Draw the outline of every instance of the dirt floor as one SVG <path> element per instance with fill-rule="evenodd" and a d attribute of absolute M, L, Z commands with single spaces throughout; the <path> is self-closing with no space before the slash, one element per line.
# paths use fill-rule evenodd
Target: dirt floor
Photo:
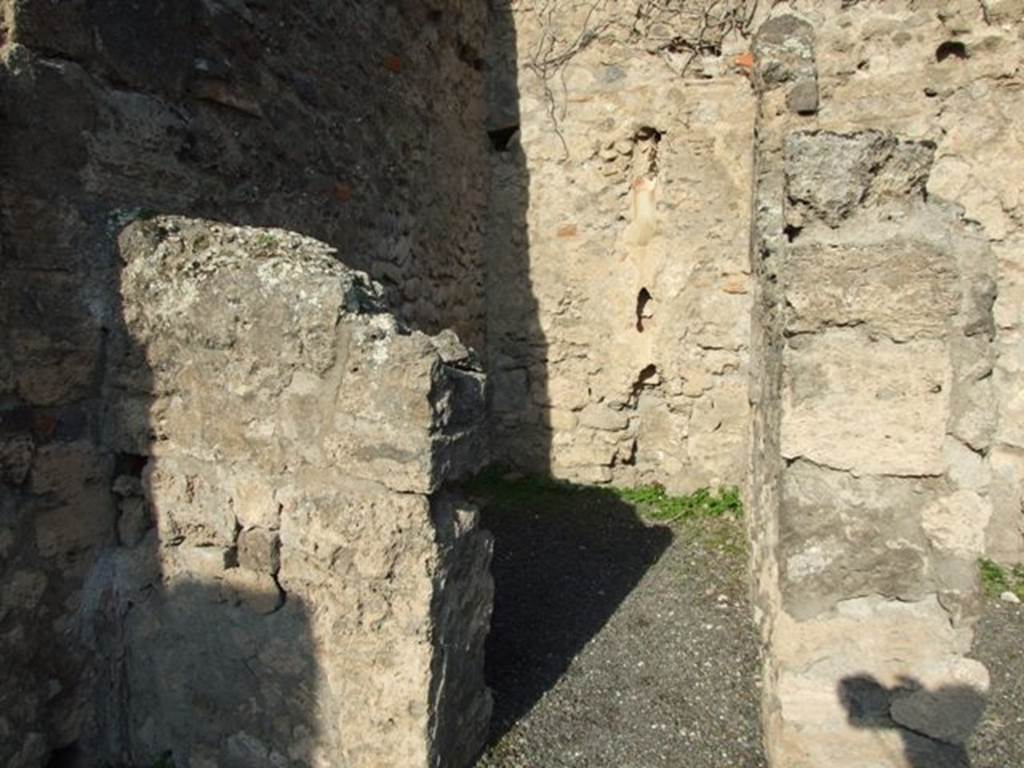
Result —
<path fill-rule="evenodd" d="M 563 766 L 646 768 L 686 765 L 690 768 L 753 768 L 765 765 L 760 744 L 757 642 L 744 581 L 746 553 L 742 520 L 726 517 L 660 523 L 647 518 L 612 492 L 523 481 L 483 484 L 473 490 L 484 507 L 484 525 L 495 534 L 495 609 L 487 652 L 487 677 L 496 697 L 491 744 L 477 768 L 557 768 Z"/>
<path fill-rule="evenodd" d="M 978 626 L 972 655 L 986 665 L 991 675 L 991 688 L 982 721 L 969 745 L 970 762 L 971 768 L 1024 768 L 1024 605 L 1005 603 L 995 597 L 988 597 L 986 601 L 981 621 Z"/>
<path fill-rule="evenodd" d="M 730 516 L 690 518 L 671 522 L 655 520 L 648 505 L 626 502 L 616 492 L 526 479 L 489 479 L 476 482 L 468 491 L 483 508 L 483 525 L 495 534 L 495 608 L 487 650 L 487 678 L 496 698 L 490 743 L 476 768 L 652 768 L 685 765 L 689 768 L 761 768 L 766 765 L 760 740 L 758 643 L 746 589 L 746 544 L 742 519 Z M 969 768 L 1024 768 L 1024 606 L 987 598 L 972 654 L 988 666 L 993 682 L 983 717 L 964 755 L 950 764 Z"/>

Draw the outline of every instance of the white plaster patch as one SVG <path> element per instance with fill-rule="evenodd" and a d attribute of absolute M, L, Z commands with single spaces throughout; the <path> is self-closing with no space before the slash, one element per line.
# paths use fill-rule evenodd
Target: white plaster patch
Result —
<path fill-rule="evenodd" d="M 790 580 L 800 580 L 824 572 L 833 561 L 842 554 L 842 547 L 834 539 L 816 543 L 801 552 L 788 558 L 786 574 Z"/>

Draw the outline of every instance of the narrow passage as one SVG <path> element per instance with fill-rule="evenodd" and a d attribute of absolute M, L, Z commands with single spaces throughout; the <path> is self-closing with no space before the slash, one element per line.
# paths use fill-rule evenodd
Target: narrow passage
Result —
<path fill-rule="evenodd" d="M 487 677 L 496 699 L 490 744 L 476 768 L 557 768 L 563 766 L 603 768 L 649 768 L 686 765 L 690 768 L 760 768 L 765 765 L 760 740 L 758 643 L 747 595 L 745 525 L 739 517 L 698 515 L 674 521 L 658 520 L 658 504 L 632 503 L 615 491 L 539 481 L 513 475 L 491 476 L 474 483 L 471 492 L 483 508 L 483 525 L 495 534 L 495 609 L 487 652 Z"/>

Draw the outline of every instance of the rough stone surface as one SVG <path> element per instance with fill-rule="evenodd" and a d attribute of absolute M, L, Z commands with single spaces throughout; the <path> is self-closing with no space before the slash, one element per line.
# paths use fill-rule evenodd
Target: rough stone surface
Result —
<path fill-rule="evenodd" d="M 539 4 L 513 3 L 511 17 L 492 19 L 491 125 L 518 127 L 505 149 L 492 154 L 492 207 L 487 239 L 489 368 L 493 390 L 492 423 L 498 457 L 507 463 L 585 482 L 661 482 L 674 491 L 741 483 L 745 456 L 747 352 L 749 330 L 748 203 L 754 106 L 744 72 L 730 64 L 744 44 L 737 34 L 722 39 L 718 28 L 742 3 L 718 4 L 706 52 L 690 57 L 669 38 L 696 38 L 703 20 L 697 9 L 657 11 L 656 4 L 639 1 L 601 3 L 561 1 L 552 15 Z M 543 64 L 571 48 L 582 33 L 587 42 L 562 65 Z"/>
<path fill-rule="evenodd" d="M 983 162 L 962 127 L 976 122 L 962 97 L 969 92 L 994 104 L 1003 101 L 990 90 L 997 81 L 1021 83 L 1003 61 L 1021 46 L 1014 27 L 994 23 L 976 3 L 949 3 L 936 13 L 896 3 L 792 3 L 762 27 L 755 40 L 772 48 L 758 58 L 754 80 L 759 97 L 752 253 L 756 272 L 751 398 L 754 405 L 750 496 L 755 576 L 766 648 L 765 689 L 766 738 L 771 763 L 786 766 L 966 766 L 966 744 L 981 718 L 989 686 L 987 669 L 968 656 L 979 611 L 976 558 L 997 551 L 1005 563 L 1020 559 L 1020 511 L 1015 453 L 999 437 L 1009 402 L 995 374 L 1004 358 L 1002 283 L 1013 279 L 1005 264 L 1006 219 L 978 213 L 974 196 L 1015 172 L 992 162 L 984 182 L 952 184 L 952 162 Z M 789 98 L 798 78 L 814 76 L 822 96 L 815 115 L 798 114 Z M 969 58 L 938 57 L 936 48 L 951 37 L 966 42 Z M 1011 141 L 992 126 L 992 141 Z"/>
<path fill-rule="evenodd" d="M 489 599 L 486 538 L 447 483 L 492 452 L 500 462 L 590 483 L 659 483 L 674 491 L 747 481 L 756 611 L 765 645 L 764 717 L 769 759 L 776 765 L 962 766 L 987 672 L 968 656 L 979 605 L 975 560 L 982 554 L 1006 565 L 1024 562 L 1024 171 L 1021 0 L 852 0 L 686 3 L 645 0 L 416 0 L 356 4 L 0 0 L 0 742 L 0 763 L 18 768 L 109 759 L 152 762 L 167 748 L 193 766 L 465 764 L 486 715 L 476 656 Z M 985 744 L 998 743 L 999 718 L 985 713 Z"/>
<path fill-rule="evenodd" d="M 350 424 L 329 424 L 315 384 L 331 362 L 343 278 L 289 284 L 283 275 L 234 269 L 228 305 L 186 344 L 184 317 L 169 313 L 146 333 L 148 347 L 117 347 L 127 320 L 117 235 L 131 218 L 174 213 L 311 235 L 328 244 L 314 247 L 295 234 L 269 230 L 264 237 L 297 244 L 295 255 L 333 261 L 328 245 L 383 286 L 383 298 L 402 323 L 432 334 L 452 327 L 468 345 L 483 350 L 482 224 L 488 193 L 482 67 L 486 13 L 483 4 L 449 0 L 392 4 L 257 3 L 246 0 L 142 3 L 4 0 L 0 8 L 0 585 L 25 572 L 46 577 L 37 605 L 13 602 L 0 621 L 0 764 L 19 768 L 45 765 L 50 755 L 91 765 L 132 745 L 148 755 L 180 746 L 167 740 L 202 719 L 198 734 L 227 751 L 207 754 L 197 746 L 192 765 L 280 765 L 281 734 L 265 714 L 290 699 L 308 735 L 296 734 L 293 764 L 343 760 L 338 750 L 306 759 L 316 740 L 315 687 L 358 711 L 358 697 L 295 659 L 322 655 L 310 643 L 324 631 L 325 614 L 297 598 L 280 604 L 288 548 L 280 543 L 282 475 L 308 462 L 343 462 L 333 474 L 387 479 L 423 499 L 464 459 L 455 436 L 480 414 L 419 401 L 434 374 L 449 368 L 421 343 L 419 366 L 384 394 L 384 382 L 352 382 Z M 159 606 L 139 603 L 129 612 L 133 639 L 152 631 L 155 645 L 179 656 L 148 668 L 138 656 L 131 674 L 209 677 L 201 691 L 152 687 L 144 704 L 154 718 L 96 744 L 97 722 L 113 726 L 129 708 L 145 719 L 145 708 L 126 706 L 127 690 L 108 687 L 116 657 L 97 655 L 96 647 L 129 631 L 110 583 L 161 583 L 157 569 L 169 580 Z M 214 711 L 252 712 L 245 698 L 226 700 L 224 679 L 245 679 L 280 662 L 281 672 L 255 700 L 265 710 L 240 731 L 215 731 Z M 175 312 L 199 313 L 187 293 L 160 292 L 160 280 L 185 291 L 194 275 L 165 273 L 153 266 L 132 290 Z M 390 728 L 385 720 L 358 728 L 345 764 L 372 765 L 390 737 L 366 749 L 367 734 Z M 447 713 L 424 734 L 403 733 L 412 750 L 443 742 Z M 430 640 L 416 663 L 424 691 L 440 676 Z M 181 372 L 177 356 L 195 342 L 207 355 L 203 364 Z M 397 426 L 402 418 L 426 425 L 436 409 L 438 439 Z M 387 493 L 365 518 L 373 533 L 398 535 L 381 523 Z M 351 656 L 350 666 L 383 669 L 389 662 L 364 650 Z M 479 387 L 476 374 L 452 368 L 452 389 Z M 412 540 L 430 530 L 432 504 L 418 509 Z M 260 258 L 270 244 L 246 243 L 263 270 L 289 261 Z M 213 634 L 194 637 L 203 621 L 190 612 L 190 589 Z M 306 436 L 332 431 L 333 443 L 304 444 Z M 452 538 L 452 568 L 460 573 L 462 547 Z M 387 437 L 372 419 L 396 419 Z M 433 575 L 445 572 L 439 538 Z M 256 301 L 270 302 L 254 328 Z M 378 332 L 382 349 L 393 333 L 386 324 Z M 283 562 L 274 576 L 273 537 Z M 276 633 L 296 644 L 261 643 Z M 135 307 L 136 323 L 156 321 Z M 482 714 L 467 714 L 467 734 Z M 357 685 L 359 696 L 382 686 Z M 297 289 L 285 297 L 275 283 Z"/>
<path fill-rule="evenodd" d="M 491 704 L 483 682 L 483 647 L 490 611 L 489 537 L 477 529 L 475 509 L 439 492 L 442 484 L 471 472 L 485 459 L 483 374 L 446 364 L 433 338 L 406 329 L 384 312 L 381 287 L 342 266 L 329 246 L 283 230 L 230 227 L 202 220 L 162 217 L 131 224 L 120 237 L 121 292 L 127 335 L 111 349 L 113 402 L 140 396 L 138 360 L 144 358 L 150 375 L 148 418 L 140 423 L 119 412 L 112 429 L 115 448 L 136 450 L 146 433 L 150 442 L 139 486 L 154 526 L 141 545 L 112 552 L 107 583 L 91 586 L 110 592 L 123 625 L 116 640 L 99 635 L 104 652 L 127 661 L 109 674 L 131 704 L 104 728 L 103 740 L 135 764 L 151 764 L 168 749 L 182 765 L 205 758 L 217 765 L 464 765 L 483 741 Z M 274 502 L 260 514 L 236 513 L 252 503 L 256 483 Z"/>

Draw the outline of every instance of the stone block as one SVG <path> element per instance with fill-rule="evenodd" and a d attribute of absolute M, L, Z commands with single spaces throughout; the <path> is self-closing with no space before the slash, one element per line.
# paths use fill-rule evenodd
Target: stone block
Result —
<path fill-rule="evenodd" d="M 985 552 L 985 534 L 992 512 L 989 502 L 971 490 L 961 490 L 939 500 L 925 509 L 922 521 L 923 528 L 933 546 L 975 559 Z"/>
<path fill-rule="evenodd" d="M 926 340 L 897 344 L 884 339 L 871 340 L 857 330 L 837 329 L 793 343 L 785 350 L 782 399 L 781 450 L 786 459 L 804 458 L 823 465 L 857 474 L 940 475 L 945 469 L 943 450 L 949 406 L 950 373 L 948 353 L 942 342 Z"/>
<path fill-rule="evenodd" d="M 25 480 L 31 468 L 35 449 L 35 442 L 30 434 L 23 433 L 0 436 L 0 481 L 12 485 L 21 485 Z"/>
<path fill-rule="evenodd" d="M 162 457 L 150 463 L 145 478 L 148 504 L 152 510 L 161 540 L 166 543 L 183 542 L 192 547 L 212 546 L 229 547 L 236 543 L 237 521 L 223 475 L 216 466 L 191 460 Z"/>
<path fill-rule="evenodd" d="M 276 574 L 280 566 L 279 541 L 276 533 L 256 528 L 252 528 L 241 531 L 238 535 L 237 547 L 238 551 L 238 563 L 240 567 L 261 573 Z"/>
<path fill-rule="evenodd" d="M 960 290 L 956 260 L 953 255 L 923 241 L 890 239 L 873 245 L 817 244 L 803 246 L 798 244 L 787 250 L 785 295 L 789 308 L 786 325 L 794 333 L 818 331 L 829 326 L 864 325 L 869 332 L 887 335 L 899 342 L 922 337 L 941 338 L 960 306 Z"/>
<path fill-rule="evenodd" d="M 782 481 L 779 524 L 779 549 L 780 584 L 785 610 L 800 620 L 831 609 L 835 604 L 851 594 L 875 593 L 901 599 L 920 599 L 932 586 L 928 565 L 928 541 L 921 533 L 921 520 L 928 502 L 943 492 L 943 481 L 879 477 L 859 477 L 799 460 L 789 465 Z"/>
<path fill-rule="evenodd" d="M 256 527 L 272 530 L 278 529 L 279 521 L 280 507 L 275 495 L 275 488 L 270 478 L 251 470 L 242 470 L 232 478 L 232 507 L 239 524 L 243 529 Z"/>

